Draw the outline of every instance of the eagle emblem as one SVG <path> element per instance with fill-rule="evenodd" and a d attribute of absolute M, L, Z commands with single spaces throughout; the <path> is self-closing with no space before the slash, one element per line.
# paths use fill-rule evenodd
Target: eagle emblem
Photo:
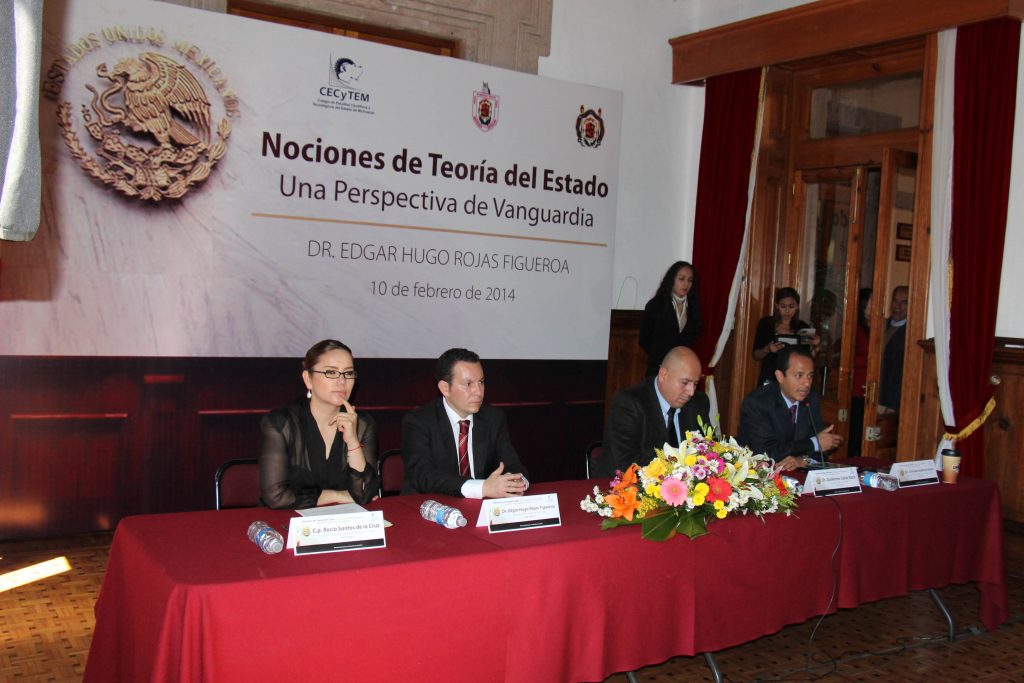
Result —
<path fill-rule="evenodd" d="M 225 117 L 218 125 L 215 139 L 211 139 L 211 104 L 202 85 L 186 66 L 171 58 L 154 52 L 145 52 L 121 59 L 109 68 L 105 62 L 96 67 L 96 75 L 109 84 L 101 92 L 90 83 L 85 86 L 92 95 L 89 105 L 81 104 L 84 126 L 95 143 L 95 157 L 91 156 L 74 131 L 70 103 L 62 101 L 58 109 L 58 119 L 64 131 L 65 142 L 82 167 L 94 177 L 125 195 L 151 201 L 180 198 L 193 186 L 205 180 L 226 151 L 226 140 L 230 133 L 230 124 Z"/>

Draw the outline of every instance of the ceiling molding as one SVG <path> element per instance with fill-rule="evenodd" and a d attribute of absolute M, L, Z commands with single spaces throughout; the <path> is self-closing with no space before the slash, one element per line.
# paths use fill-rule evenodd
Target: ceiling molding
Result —
<path fill-rule="evenodd" d="M 673 69 L 672 82 L 678 84 L 700 84 L 708 77 L 801 59 L 928 34 L 955 27 L 1001 17 L 1024 18 L 1024 0 L 853 0 L 820 0 L 816 2 L 671 39 Z"/>

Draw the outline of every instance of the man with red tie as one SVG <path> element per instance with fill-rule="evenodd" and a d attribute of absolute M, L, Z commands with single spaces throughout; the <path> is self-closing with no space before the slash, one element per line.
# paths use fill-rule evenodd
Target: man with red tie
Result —
<path fill-rule="evenodd" d="M 814 460 L 822 460 L 821 454 L 840 446 L 843 438 L 833 433 L 833 425 L 824 428 L 820 410 L 820 396 L 811 389 L 814 373 L 814 363 L 808 349 L 794 344 L 778 351 L 775 375 L 778 382 L 763 385 L 747 395 L 742 404 L 737 441 L 758 453 L 763 453 L 774 459 L 782 470 L 789 470 L 808 465 Z"/>
<path fill-rule="evenodd" d="M 435 374 L 441 397 L 407 414 L 402 422 L 402 452 L 405 468 L 404 493 L 433 493 L 470 498 L 494 498 L 523 495 L 528 487 L 527 473 L 512 445 L 503 410 L 483 403 L 485 390 L 484 375 L 479 355 L 466 349 L 452 348 L 438 358 Z"/>

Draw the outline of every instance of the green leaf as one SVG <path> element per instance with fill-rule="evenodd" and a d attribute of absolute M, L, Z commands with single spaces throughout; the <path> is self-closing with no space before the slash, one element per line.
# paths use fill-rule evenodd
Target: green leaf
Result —
<path fill-rule="evenodd" d="M 644 539 L 657 541 L 665 541 L 673 537 L 676 533 L 676 527 L 679 520 L 678 510 L 663 509 L 653 511 L 647 514 L 642 523 L 642 536 Z"/>
<path fill-rule="evenodd" d="M 680 518 L 675 528 L 678 532 L 683 534 L 692 539 L 707 534 L 707 522 L 704 516 L 694 510 L 680 516 Z"/>
<path fill-rule="evenodd" d="M 602 518 L 601 530 L 606 530 L 614 528 L 621 525 L 635 525 L 640 524 L 642 520 L 635 515 L 632 521 L 622 517 L 614 518 Z"/>

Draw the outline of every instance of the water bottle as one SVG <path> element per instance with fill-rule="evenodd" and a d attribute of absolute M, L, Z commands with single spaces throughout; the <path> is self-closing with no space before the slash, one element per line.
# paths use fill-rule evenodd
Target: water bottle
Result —
<path fill-rule="evenodd" d="M 868 471 L 863 473 L 861 479 L 863 484 L 869 487 L 876 488 L 888 491 L 896 491 L 899 487 L 898 478 L 892 474 L 873 472 Z"/>
<path fill-rule="evenodd" d="M 249 525 L 247 534 L 249 539 L 253 542 L 266 554 L 273 554 L 281 552 L 284 546 L 284 540 L 281 534 L 276 530 L 265 522 L 261 521 L 254 521 Z"/>
<path fill-rule="evenodd" d="M 420 511 L 421 516 L 425 519 L 436 523 L 450 529 L 467 526 L 467 521 L 460 511 L 453 507 L 447 506 L 433 500 L 427 500 L 421 504 Z"/>

